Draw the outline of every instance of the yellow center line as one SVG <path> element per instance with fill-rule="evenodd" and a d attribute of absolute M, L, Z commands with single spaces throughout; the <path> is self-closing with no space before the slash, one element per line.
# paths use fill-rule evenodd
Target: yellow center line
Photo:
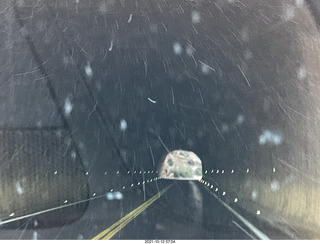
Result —
<path fill-rule="evenodd" d="M 132 220 L 136 217 L 142 212 L 155 201 L 158 197 L 159 196 L 154 196 L 146 202 L 142 204 L 123 218 L 117 222 L 115 228 L 109 228 L 110 233 L 106 233 L 107 235 L 102 239 L 106 239 L 110 234 L 114 233 L 115 234 L 117 232 Z M 108 239 L 111 238 L 110 236 Z"/>
<path fill-rule="evenodd" d="M 110 232 L 122 223 L 124 223 L 126 221 L 130 221 L 130 219 L 132 219 L 140 209 L 142 209 L 152 201 L 156 195 L 150 199 L 142 204 L 140 206 L 133 210 L 125 216 L 101 233 L 92 239 L 99 239 L 101 238 Z M 157 196 L 159 194 L 158 192 Z"/>
<path fill-rule="evenodd" d="M 158 197 L 156 198 L 150 199 L 153 201 L 147 202 L 149 203 L 145 205 L 134 213 L 131 218 L 123 222 L 113 230 L 106 235 L 102 240 L 108 240 L 115 234 L 128 224 L 129 222 L 135 218 L 141 213 L 149 206 L 155 201 L 159 198 Z"/>
<path fill-rule="evenodd" d="M 91 240 L 96 240 L 100 239 L 104 240 L 108 240 L 131 221 L 135 218 L 147 208 L 154 202 L 162 195 L 169 190 L 169 188 L 173 185 L 171 184 L 156 194 L 151 198 L 129 213 L 118 221 L 108 228 L 100 233 Z"/>

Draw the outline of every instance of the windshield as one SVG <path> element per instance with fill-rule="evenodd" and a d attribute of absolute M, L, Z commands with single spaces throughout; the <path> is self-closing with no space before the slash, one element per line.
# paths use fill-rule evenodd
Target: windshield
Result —
<path fill-rule="evenodd" d="M 320 226 L 319 127 L 320 105 L 317 101 L 320 58 L 320 6 L 317 0 L 143 0 L 139 1 L 111 0 L 86 1 L 82 0 L 1 0 L 0 5 L 0 113 L 0 239 L 283 239 L 318 239 Z"/>

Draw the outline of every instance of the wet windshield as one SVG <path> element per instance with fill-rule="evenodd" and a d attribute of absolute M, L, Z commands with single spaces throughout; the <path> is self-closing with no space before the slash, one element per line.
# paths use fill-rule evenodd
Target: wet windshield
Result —
<path fill-rule="evenodd" d="M 54 1 L 44 0 L 1 0 L 0 5 L 0 100 L 0 239 L 284 239 L 318 239 L 320 226 L 319 129 L 320 105 L 317 101 L 320 58 L 320 5 L 317 0 L 149 0 L 133 1 L 99 0 L 95 1 L 73 0 Z"/>

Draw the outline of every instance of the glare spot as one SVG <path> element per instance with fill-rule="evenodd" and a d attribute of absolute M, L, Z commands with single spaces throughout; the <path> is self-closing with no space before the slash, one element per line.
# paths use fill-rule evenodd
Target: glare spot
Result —
<path fill-rule="evenodd" d="M 121 131 L 125 131 L 127 128 L 127 124 L 126 120 L 122 119 L 120 121 L 120 129 Z"/>
<path fill-rule="evenodd" d="M 245 118 L 244 115 L 239 114 L 237 117 L 237 124 L 240 125 L 244 122 Z"/>
<path fill-rule="evenodd" d="M 210 73 L 210 67 L 209 69 L 208 65 L 206 65 L 202 63 L 201 64 L 201 69 L 202 73 L 207 75 L 208 74 Z"/>
<path fill-rule="evenodd" d="M 248 29 L 249 28 L 246 27 L 242 28 L 242 29 L 240 33 L 241 37 L 241 40 L 244 42 L 248 42 L 249 40 L 249 34 Z"/>
<path fill-rule="evenodd" d="M 26 5 L 27 4 L 23 1 L 25 0 L 18 0 L 16 3 L 17 6 L 22 7 Z"/>
<path fill-rule="evenodd" d="M 37 231 L 33 231 L 33 234 L 32 239 L 34 240 L 38 240 L 38 232 Z"/>
<path fill-rule="evenodd" d="M 201 19 L 200 13 L 196 11 L 193 11 L 191 14 L 192 23 L 195 24 L 196 24 L 200 23 Z"/>
<path fill-rule="evenodd" d="M 123 194 L 121 192 L 117 191 L 115 192 L 110 192 L 106 193 L 106 196 L 107 200 L 122 200 L 123 198 Z"/>
<path fill-rule="evenodd" d="M 20 182 L 16 182 L 16 190 L 19 195 L 23 194 L 24 192 L 23 188 L 21 186 Z"/>
<path fill-rule="evenodd" d="M 131 13 L 127 22 L 130 23 L 132 20 L 132 15 Z"/>
<path fill-rule="evenodd" d="M 253 190 L 251 194 L 251 198 L 253 201 L 257 199 L 258 195 L 257 191 L 255 190 Z"/>
<path fill-rule="evenodd" d="M 62 135 L 60 130 L 56 132 L 56 134 L 57 138 L 61 138 Z"/>
<path fill-rule="evenodd" d="M 99 92 L 101 89 L 101 82 L 97 81 L 95 87 L 96 85 L 96 88 Z"/>
<path fill-rule="evenodd" d="M 113 47 L 113 40 L 110 41 L 109 51 L 112 51 Z"/>
<path fill-rule="evenodd" d="M 193 47 L 189 46 L 187 46 L 186 49 L 186 54 L 189 56 L 193 56 L 193 55 L 195 51 L 195 49 Z"/>
<path fill-rule="evenodd" d="M 148 97 L 148 100 L 152 103 L 156 104 L 157 102 L 154 100 Z"/>
<path fill-rule="evenodd" d="M 297 7 L 299 7 L 303 5 L 304 5 L 304 0 L 296 0 L 295 2 Z"/>
<path fill-rule="evenodd" d="M 294 18 L 295 14 L 294 8 L 291 6 L 287 6 L 289 7 L 286 7 L 284 11 L 284 15 L 282 17 L 284 21 L 288 21 Z"/>
<path fill-rule="evenodd" d="M 116 192 L 114 193 L 115 197 L 116 200 L 120 200 L 123 199 L 123 194 L 122 193 L 118 191 L 119 192 Z"/>
<path fill-rule="evenodd" d="M 174 43 L 173 44 L 173 48 L 174 52 L 176 55 L 180 55 L 182 51 L 182 45 L 181 47 L 180 43 L 176 42 Z"/>
<path fill-rule="evenodd" d="M 76 158 L 76 153 L 77 152 L 73 151 L 71 153 L 71 158 L 74 159 Z"/>
<path fill-rule="evenodd" d="M 264 130 L 262 134 L 259 137 L 259 143 L 260 145 L 271 144 L 278 145 L 282 143 L 282 137 L 280 133 L 271 131 L 269 130 Z"/>
<path fill-rule="evenodd" d="M 111 10 L 109 9 L 115 4 L 115 0 L 109 0 L 107 1 L 101 1 L 101 2 L 98 6 L 98 11 L 105 14 L 106 13 Z"/>
<path fill-rule="evenodd" d="M 245 59 L 245 60 L 249 60 L 253 58 L 253 55 L 251 51 L 247 49 L 248 50 L 244 50 L 243 55 Z"/>
<path fill-rule="evenodd" d="M 73 109 L 73 104 L 72 106 L 71 102 L 69 98 L 66 98 L 65 101 L 64 108 L 64 112 L 66 116 L 69 116 Z"/>
<path fill-rule="evenodd" d="M 156 229 L 162 231 L 166 230 L 168 228 L 166 227 L 165 226 L 158 223 L 156 223 L 155 228 Z"/>
<path fill-rule="evenodd" d="M 306 74 L 306 69 L 303 67 L 299 68 L 299 69 L 297 73 L 297 76 L 299 80 L 304 80 L 302 79 L 306 78 L 307 72 Z"/>
<path fill-rule="evenodd" d="M 84 143 L 83 142 L 79 142 L 79 148 L 83 149 L 84 147 Z"/>
<path fill-rule="evenodd" d="M 150 29 L 152 33 L 158 33 L 158 28 L 157 24 L 151 23 L 150 25 Z"/>
<path fill-rule="evenodd" d="M 88 77 L 92 77 L 93 73 L 92 69 L 89 62 L 88 62 L 86 66 L 85 67 L 85 72 Z"/>
<path fill-rule="evenodd" d="M 280 188 L 279 182 L 277 181 L 272 181 L 270 185 L 272 191 L 275 192 L 279 190 Z"/>
<path fill-rule="evenodd" d="M 223 131 L 221 132 L 227 132 L 229 130 L 229 126 L 226 124 L 222 124 L 221 130 Z"/>

